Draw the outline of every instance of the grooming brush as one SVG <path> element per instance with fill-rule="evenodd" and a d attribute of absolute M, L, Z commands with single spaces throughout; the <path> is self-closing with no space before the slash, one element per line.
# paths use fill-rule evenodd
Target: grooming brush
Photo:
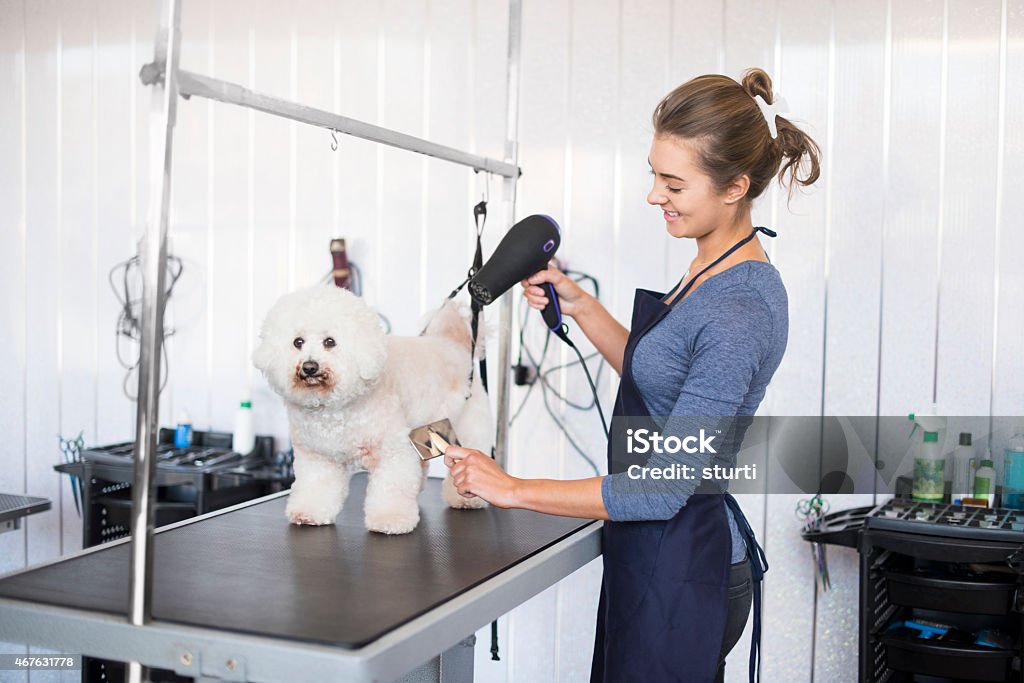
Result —
<path fill-rule="evenodd" d="M 460 446 L 451 423 L 448 419 L 442 419 L 413 429 L 409 435 L 410 441 L 416 450 L 421 460 L 426 461 L 444 455 L 449 445 Z"/>

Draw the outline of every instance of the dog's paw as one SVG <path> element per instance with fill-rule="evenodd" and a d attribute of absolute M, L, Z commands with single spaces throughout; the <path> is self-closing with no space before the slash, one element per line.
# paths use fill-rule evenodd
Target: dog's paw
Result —
<path fill-rule="evenodd" d="M 412 532 L 418 524 L 420 517 L 418 507 L 414 507 L 410 510 L 388 509 L 373 511 L 367 511 L 365 515 L 365 524 L 368 530 L 379 533 L 393 535 L 406 534 Z"/>
<path fill-rule="evenodd" d="M 310 525 L 315 526 L 326 525 L 330 525 L 334 523 L 334 519 L 323 516 L 319 516 L 309 512 L 292 510 L 286 512 L 286 516 L 292 524 L 299 525 Z"/>
<path fill-rule="evenodd" d="M 334 524 L 337 513 L 323 508 L 319 509 L 315 506 L 298 503 L 294 500 L 290 500 L 286 508 L 285 512 L 288 519 L 292 524 L 299 525 L 308 525 L 317 526 Z"/>
<path fill-rule="evenodd" d="M 448 506 L 454 509 L 481 509 L 487 505 L 486 501 L 479 497 L 474 497 L 468 498 L 459 494 L 449 476 L 445 478 L 442 484 L 442 499 Z"/>

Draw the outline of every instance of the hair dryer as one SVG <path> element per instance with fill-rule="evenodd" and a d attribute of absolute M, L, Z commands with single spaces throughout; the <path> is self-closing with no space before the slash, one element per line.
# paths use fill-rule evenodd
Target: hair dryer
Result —
<path fill-rule="evenodd" d="M 488 260 L 469 282 L 469 292 L 474 299 L 484 305 L 489 304 L 517 283 L 537 272 L 546 269 L 548 261 L 553 257 L 560 243 L 559 227 L 553 219 L 545 215 L 535 214 L 522 219 L 508 231 Z M 562 332 L 562 319 L 557 296 L 553 286 L 546 282 L 541 285 L 546 292 L 549 302 L 541 312 L 549 329 L 557 333 Z"/>

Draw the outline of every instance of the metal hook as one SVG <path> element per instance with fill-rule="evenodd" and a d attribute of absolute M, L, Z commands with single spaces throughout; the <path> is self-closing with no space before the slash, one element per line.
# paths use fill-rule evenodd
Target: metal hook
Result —
<path fill-rule="evenodd" d="M 336 152 L 338 148 L 339 144 L 337 136 L 338 132 L 337 129 L 330 129 L 332 141 L 331 142 L 331 147 L 332 151 Z"/>

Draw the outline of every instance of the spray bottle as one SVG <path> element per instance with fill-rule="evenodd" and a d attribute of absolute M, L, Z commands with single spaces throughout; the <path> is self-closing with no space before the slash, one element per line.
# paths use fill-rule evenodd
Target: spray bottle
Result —
<path fill-rule="evenodd" d="M 945 428 L 946 418 L 933 415 L 923 415 L 912 413 L 907 418 L 915 424 L 910 433 L 910 439 L 919 426 L 923 431 L 922 440 L 915 455 L 912 495 L 914 500 L 934 502 L 942 502 L 944 495 L 945 471 L 945 459 L 943 455 L 942 445 L 939 441 L 939 431 Z"/>

